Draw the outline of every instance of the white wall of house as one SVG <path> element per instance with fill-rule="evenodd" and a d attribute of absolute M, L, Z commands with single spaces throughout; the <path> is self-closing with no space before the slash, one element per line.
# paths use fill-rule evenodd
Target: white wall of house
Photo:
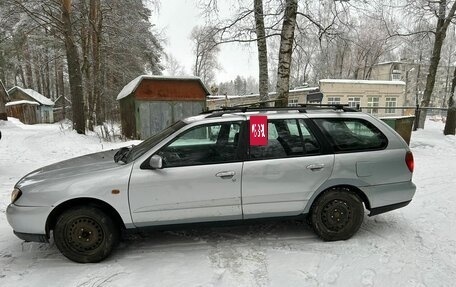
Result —
<path fill-rule="evenodd" d="M 405 103 L 405 82 L 401 81 L 384 81 L 362 80 L 351 80 L 329 79 L 320 80 L 320 89 L 324 95 L 323 100 L 323 104 L 347 104 L 352 107 L 369 107 L 362 110 L 378 116 L 401 116 L 409 113 L 409 111 L 401 109 L 394 109 L 394 107 L 402 107 Z M 378 107 L 391 107 L 390 109 L 380 108 Z"/>

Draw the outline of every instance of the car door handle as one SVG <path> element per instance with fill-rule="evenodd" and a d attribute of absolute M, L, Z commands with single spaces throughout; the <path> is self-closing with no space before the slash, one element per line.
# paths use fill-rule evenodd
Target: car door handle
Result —
<path fill-rule="evenodd" d="M 310 171 L 315 171 L 323 169 L 325 165 L 323 164 L 311 164 L 306 167 L 306 168 L 312 170 Z"/>
<path fill-rule="evenodd" d="M 223 179 L 229 179 L 231 178 L 236 174 L 235 171 L 224 171 L 222 172 L 218 172 L 215 176 L 219 177 Z"/>

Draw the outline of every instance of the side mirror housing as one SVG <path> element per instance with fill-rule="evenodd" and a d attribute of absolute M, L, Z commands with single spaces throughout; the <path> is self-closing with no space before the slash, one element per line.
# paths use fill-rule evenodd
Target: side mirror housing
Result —
<path fill-rule="evenodd" d="M 150 167 L 153 169 L 162 169 L 163 161 L 161 156 L 157 155 L 154 155 L 150 158 L 149 163 Z"/>

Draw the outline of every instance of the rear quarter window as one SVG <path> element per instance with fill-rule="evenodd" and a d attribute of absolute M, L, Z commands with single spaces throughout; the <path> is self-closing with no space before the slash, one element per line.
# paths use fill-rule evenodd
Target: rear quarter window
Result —
<path fill-rule="evenodd" d="M 385 149 L 388 144 L 388 139 L 380 130 L 371 123 L 365 120 L 359 119 L 351 119 L 330 118 L 326 119 L 316 119 L 314 120 L 319 127 L 328 139 L 335 152 L 348 152 L 380 150 Z"/>

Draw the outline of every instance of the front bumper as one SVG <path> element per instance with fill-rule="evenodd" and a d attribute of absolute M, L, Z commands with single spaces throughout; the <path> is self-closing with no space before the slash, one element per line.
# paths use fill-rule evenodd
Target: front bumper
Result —
<path fill-rule="evenodd" d="M 6 214 L 8 222 L 13 229 L 15 234 L 20 238 L 27 241 L 37 241 L 42 242 L 41 236 L 47 239 L 46 228 L 46 221 L 48 216 L 50 212 L 50 207 L 38 207 L 20 206 L 13 204 L 7 206 Z"/>
<path fill-rule="evenodd" d="M 44 242 L 49 242 L 48 238 L 46 234 L 36 234 L 22 233 L 14 231 L 13 231 L 16 236 L 21 239 L 27 242 L 41 242 L 46 243 Z"/>

